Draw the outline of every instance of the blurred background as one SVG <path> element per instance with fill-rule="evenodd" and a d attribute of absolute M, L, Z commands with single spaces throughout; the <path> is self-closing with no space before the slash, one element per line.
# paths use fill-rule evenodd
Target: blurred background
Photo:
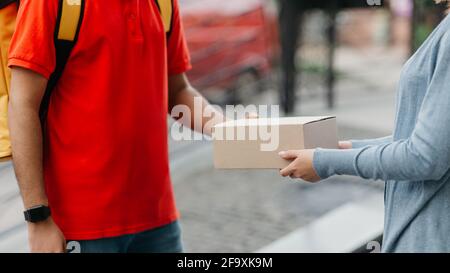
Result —
<path fill-rule="evenodd" d="M 189 74 L 192 84 L 214 103 L 221 105 L 232 104 L 279 105 L 285 116 L 335 115 L 338 119 L 340 139 L 371 138 L 390 135 L 393 127 L 396 86 L 403 63 L 413 54 L 433 29 L 445 16 L 445 6 L 435 4 L 433 0 L 241 0 L 179 0 L 193 66 Z M 186 252 L 369 252 L 378 250 L 383 228 L 383 182 L 347 177 L 331 178 L 317 185 L 281 178 L 276 170 L 259 171 L 226 171 L 213 169 L 211 143 L 206 141 L 174 141 L 169 137 L 172 177 L 182 224 Z M 7 163 L 0 166 L 0 252 L 27 251 L 26 227 L 22 219 L 22 206 L 11 168 Z"/>

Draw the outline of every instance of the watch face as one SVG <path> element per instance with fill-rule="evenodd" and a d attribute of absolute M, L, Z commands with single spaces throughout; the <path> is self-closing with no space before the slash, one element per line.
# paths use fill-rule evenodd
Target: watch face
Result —
<path fill-rule="evenodd" d="M 40 206 L 36 206 L 29 209 L 24 212 L 25 220 L 33 223 L 43 221 L 47 219 L 50 215 L 50 208 L 46 206 L 42 205 L 38 205 Z"/>

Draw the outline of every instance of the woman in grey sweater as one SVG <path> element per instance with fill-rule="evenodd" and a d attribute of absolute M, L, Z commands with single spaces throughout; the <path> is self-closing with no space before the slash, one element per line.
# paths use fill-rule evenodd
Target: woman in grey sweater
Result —
<path fill-rule="evenodd" d="M 336 175 L 352 175 L 370 179 L 378 179 L 386 181 L 385 194 L 385 225 L 382 252 L 450 252 L 450 19 L 448 15 L 405 65 L 402 71 L 398 89 L 395 128 L 392 136 L 369 140 L 355 140 L 340 143 L 340 150 L 323 149 L 280 152 L 281 157 L 294 160 L 290 165 L 281 171 L 281 175 L 301 178 L 307 181 L 314 182 Z"/>

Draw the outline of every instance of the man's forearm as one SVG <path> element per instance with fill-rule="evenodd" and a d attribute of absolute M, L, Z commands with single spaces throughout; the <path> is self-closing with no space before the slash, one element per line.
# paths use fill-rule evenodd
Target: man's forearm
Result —
<path fill-rule="evenodd" d="M 29 208 L 36 205 L 47 204 L 48 202 L 45 190 L 43 174 L 43 142 L 42 131 L 39 116 L 39 108 L 42 97 L 47 81 L 42 77 L 30 71 L 15 68 L 12 72 L 11 91 L 9 106 L 9 123 L 12 146 L 14 167 L 25 208 Z"/>
<path fill-rule="evenodd" d="M 31 110 L 27 109 L 20 109 L 20 111 L 11 105 L 9 113 L 13 155 L 14 167 L 25 208 L 29 208 L 33 206 L 48 203 L 46 195 L 43 177 L 42 144 L 42 133 L 38 114 Z"/>
<path fill-rule="evenodd" d="M 189 119 L 182 119 L 181 121 L 189 120 L 191 124 L 183 124 L 198 132 L 208 135 L 212 135 L 212 127 L 216 124 L 222 122 L 226 119 L 222 113 L 222 112 L 216 109 L 211 105 L 208 102 L 198 91 L 191 87 L 187 87 L 177 93 L 177 96 L 174 97 L 169 106 L 171 110 L 177 105 L 184 105 L 188 107 L 191 111 L 190 112 L 191 115 Z M 197 103 L 195 101 L 197 98 Z"/>

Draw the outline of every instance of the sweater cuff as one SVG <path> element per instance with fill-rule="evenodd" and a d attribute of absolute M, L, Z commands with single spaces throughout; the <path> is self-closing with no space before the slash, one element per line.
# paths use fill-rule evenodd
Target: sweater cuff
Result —
<path fill-rule="evenodd" d="M 321 148 L 315 150 L 313 161 L 313 165 L 316 172 L 323 180 L 331 176 L 336 175 L 357 175 L 357 171 L 354 164 L 355 163 L 355 159 L 359 153 L 359 150 L 355 149 L 338 150 L 334 149 L 319 149 Z"/>

